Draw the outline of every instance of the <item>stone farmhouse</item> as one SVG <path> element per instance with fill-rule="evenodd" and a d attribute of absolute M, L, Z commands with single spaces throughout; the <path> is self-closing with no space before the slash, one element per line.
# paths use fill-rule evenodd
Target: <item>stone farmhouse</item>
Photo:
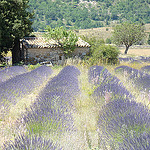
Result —
<path fill-rule="evenodd" d="M 25 38 L 21 40 L 21 47 L 23 62 L 24 60 L 25 64 L 31 64 L 44 63 L 51 64 L 49 63 L 60 65 L 64 63 L 65 59 L 65 57 L 60 45 L 57 44 L 55 40 L 51 40 L 47 41 L 44 37 L 25 37 Z M 90 45 L 86 42 L 84 41 L 80 38 L 78 38 L 78 40 L 76 43 L 76 47 L 72 55 L 74 56 L 72 57 L 79 57 L 81 58 L 85 56 L 89 51 Z"/>

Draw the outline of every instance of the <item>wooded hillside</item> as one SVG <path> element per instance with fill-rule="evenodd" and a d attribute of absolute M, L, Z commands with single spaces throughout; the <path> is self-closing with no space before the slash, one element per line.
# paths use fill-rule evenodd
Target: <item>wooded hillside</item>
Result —
<path fill-rule="evenodd" d="M 59 26 L 65 26 L 68 28 L 84 29 L 91 28 L 101 27 L 105 26 L 109 26 L 115 23 L 121 23 L 127 20 L 132 22 L 149 23 L 150 23 L 150 0 L 90 0 L 84 1 L 86 0 L 30 0 L 29 3 L 30 7 L 30 11 L 34 11 L 35 15 L 33 27 L 34 31 L 42 31 L 45 29 L 46 25 L 50 25 L 53 28 Z"/>

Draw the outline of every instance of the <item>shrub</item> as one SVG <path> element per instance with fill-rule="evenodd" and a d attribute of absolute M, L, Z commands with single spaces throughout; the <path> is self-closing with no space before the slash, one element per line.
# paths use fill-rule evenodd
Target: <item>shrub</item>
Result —
<path fill-rule="evenodd" d="M 91 61 L 92 65 L 95 64 L 101 63 L 105 63 L 108 64 L 106 63 L 116 64 L 118 61 L 119 50 L 115 47 L 110 45 L 103 45 L 105 44 L 101 45 L 94 50 L 92 54 L 92 57 L 90 61 Z"/>
<path fill-rule="evenodd" d="M 111 39 L 107 38 L 106 40 L 106 44 L 111 44 L 111 42 L 112 44 Z"/>
<path fill-rule="evenodd" d="M 96 49 L 94 48 L 101 46 L 99 45 L 105 44 L 105 43 L 104 39 L 93 36 L 91 37 L 82 36 L 81 38 L 85 41 L 89 43 L 91 45 L 90 50 L 90 54 L 92 54 L 92 52 Z"/>

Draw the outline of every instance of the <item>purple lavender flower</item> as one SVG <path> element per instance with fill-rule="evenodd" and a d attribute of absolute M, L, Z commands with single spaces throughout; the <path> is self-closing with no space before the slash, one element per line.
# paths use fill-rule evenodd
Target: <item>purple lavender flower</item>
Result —
<path fill-rule="evenodd" d="M 106 143 L 106 141 L 110 144 L 117 145 L 118 142 L 122 143 L 123 139 L 130 137 L 133 133 L 137 135 L 137 137 L 141 134 L 150 130 L 150 115 L 149 111 L 146 107 L 141 104 L 139 104 L 134 101 L 125 100 L 121 99 L 117 99 L 103 106 L 102 110 L 100 112 L 98 122 L 98 129 L 102 131 L 102 135 L 101 135 L 105 141 Z"/>
<path fill-rule="evenodd" d="M 150 57 L 146 57 L 140 56 L 140 61 L 145 62 L 150 62 Z"/>
<path fill-rule="evenodd" d="M 92 66 L 94 67 L 90 67 L 88 74 L 89 74 L 89 82 L 92 83 L 93 83 L 98 86 L 97 87 L 92 95 L 95 99 L 97 103 L 99 101 L 103 98 L 105 99 L 105 103 L 106 103 L 112 99 L 119 97 L 126 98 L 133 98 L 133 96 L 127 90 L 123 85 L 120 80 L 116 77 L 112 75 L 111 74 L 108 70 L 101 66 Z"/>
<path fill-rule="evenodd" d="M 133 99 L 133 97 L 129 91 L 124 87 L 122 83 L 117 83 L 113 82 L 115 83 L 110 82 L 106 83 L 107 82 L 103 82 L 99 87 L 95 89 L 94 93 L 92 95 L 95 99 L 97 102 L 101 99 L 103 98 L 107 101 L 104 102 L 108 103 L 107 102 L 112 100 L 118 97 L 120 97 L 125 98 L 123 99 L 129 98 Z M 108 96 L 106 95 L 109 95 L 109 99 L 105 98 Z"/>
<path fill-rule="evenodd" d="M 150 65 L 148 65 L 143 67 L 140 69 L 140 70 L 146 73 L 149 73 L 150 71 Z"/>
<path fill-rule="evenodd" d="M 150 148 L 150 132 L 146 133 L 143 133 L 137 136 L 137 134 L 133 134 L 132 136 L 125 138 L 124 138 L 122 143 L 118 143 L 119 147 L 120 150 L 133 150 L 131 149 L 136 150 L 149 150 Z"/>
<path fill-rule="evenodd" d="M 121 58 L 120 56 L 119 61 L 122 62 L 120 61 L 128 62 L 132 62 L 130 63 L 135 62 L 150 62 L 150 57 L 146 57 L 140 56 L 136 58 L 126 57 L 128 58 Z"/>
<path fill-rule="evenodd" d="M 41 66 L 30 72 L 25 73 L 14 77 L 0 84 L 0 108 L 4 106 L 6 111 L 7 109 L 11 104 L 16 104 L 18 100 L 26 95 L 31 93 L 35 88 L 40 86 L 51 74 L 52 72 L 51 68 L 45 66 Z"/>
<path fill-rule="evenodd" d="M 79 74 L 80 76 L 80 72 L 78 68 L 77 67 L 68 65 L 69 66 L 64 67 L 60 74 L 64 74 L 65 72 L 65 74 L 77 77 Z"/>
<path fill-rule="evenodd" d="M 119 61 L 129 62 L 127 61 L 132 61 L 134 59 L 132 58 L 128 58 L 130 57 L 125 58 L 121 58 L 120 56 Z"/>
<path fill-rule="evenodd" d="M 28 110 L 23 118 L 25 122 L 25 123 L 28 127 L 28 129 L 31 133 L 33 131 L 34 133 L 39 131 L 35 131 L 33 125 L 37 123 L 39 125 L 42 127 L 40 131 L 50 133 L 48 132 L 62 132 L 65 130 L 69 131 L 71 130 L 75 130 L 73 117 L 71 112 L 74 110 L 73 105 L 76 97 L 79 93 L 80 92 L 78 82 L 78 78 L 77 78 L 80 73 L 80 72 L 76 67 L 72 66 L 67 66 L 55 77 L 51 80 L 49 82 L 42 92 L 39 95 L 39 96 L 33 106 Z"/>
<path fill-rule="evenodd" d="M 91 68 L 90 66 L 88 73 L 89 81 L 90 83 L 94 83 L 96 86 L 96 84 L 100 84 L 101 77 L 102 79 L 106 77 L 108 78 L 110 75 L 110 74 L 107 69 L 102 66 L 92 66 Z"/>
<path fill-rule="evenodd" d="M 133 68 L 132 68 L 128 66 L 123 66 L 125 65 L 117 67 L 115 69 L 116 74 L 117 73 L 122 73 L 127 72 L 125 73 L 131 74 L 133 72 Z"/>
<path fill-rule="evenodd" d="M 133 86 L 134 85 L 136 85 L 137 88 L 141 91 L 145 91 L 149 92 L 150 88 L 150 75 L 146 73 L 136 69 L 126 66 L 120 66 L 116 68 L 115 69 L 116 72 L 120 72 L 120 73 L 124 72 L 125 75 L 126 73 L 126 78 L 131 81 L 132 81 Z"/>
<path fill-rule="evenodd" d="M 149 92 L 150 90 L 150 75 L 149 74 L 146 74 L 142 75 L 138 77 L 134 78 L 134 84 L 138 87 L 140 91 L 144 91 Z"/>
<path fill-rule="evenodd" d="M 137 63 L 138 64 L 143 62 L 139 59 L 137 60 L 133 60 L 129 63 L 133 64 L 131 63 Z"/>
<path fill-rule="evenodd" d="M 20 66 L 11 66 L 13 67 L 9 67 L 2 70 L 0 70 L 0 83 L 5 81 L 16 76 L 17 75 L 19 75 L 27 72 L 27 71 L 24 67 Z"/>
<path fill-rule="evenodd" d="M 58 148 L 60 147 L 58 145 L 53 143 L 51 140 L 42 138 L 42 137 L 34 135 L 34 136 L 21 135 L 17 137 L 14 142 L 12 141 L 10 141 L 5 144 L 4 143 L 4 148 L 2 149 L 7 150 L 62 150 L 62 148 Z"/>
<path fill-rule="evenodd" d="M 125 77 L 130 78 L 128 79 L 133 79 L 139 77 L 139 76 L 143 76 L 144 74 L 139 70 L 132 68 L 128 66 L 118 66 L 120 67 L 116 67 L 115 70 L 116 73 L 121 73 L 122 74 L 123 73 Z"/>

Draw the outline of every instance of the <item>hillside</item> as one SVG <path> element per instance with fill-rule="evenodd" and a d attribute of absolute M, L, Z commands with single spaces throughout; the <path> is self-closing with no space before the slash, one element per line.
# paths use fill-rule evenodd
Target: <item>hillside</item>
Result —
<path fill-rule="evenodd" d="M 150 23 L 150 0 L 96 0 L 87 1 L 81 0 L 29 0 L 30 11 L 34 12 L 35 16 L 33 26 L 34 31 L 42 31 L 45 29 L 46 25 L 50 25 L 53 28 L 57 26 L 65 26 L 68 28 L 85 29 L 90 28 L 94 28 L 106 26 L 111 26 L 116 23 L 120 23 L 126 21 L 144 23 Z"/>
<path fill-rule="evenodd" d="M 104 39 L 105 43 L 106 41 L 106 39 L 112 39 L 113 27 L 101 27 L 97 28 L 83 29 L 75 30 L 77 33 L 77 35 L 83 37 L 81 36 L 90 37 L 97 37 L 103 39 Z M 148 39 L 150 32 L 150 22 L 149 24 L 145 24 L 144 27 L 146 35 L 146 37 L 144 43 L 147 44 Z"/>

